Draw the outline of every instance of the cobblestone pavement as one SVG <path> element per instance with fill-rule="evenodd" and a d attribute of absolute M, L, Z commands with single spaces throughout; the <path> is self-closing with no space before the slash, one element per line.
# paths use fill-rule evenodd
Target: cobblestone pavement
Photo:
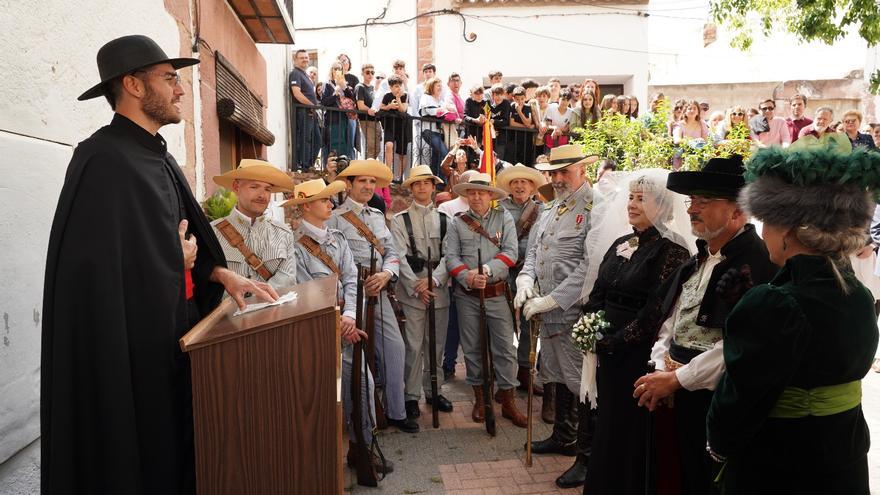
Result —
<path fill-rule="evenodd" d="M 380 444 L 385 455 L 394 462 L 395 469 L 376 489 L 357 486 L 352 479 L 352 472 L 345 468 L 346 490 L 356 493 L 419 494 L 448 494 L 452 495 L 477 494 L 570 494 L 581 493 L 581 489 L 559 490 L 554 483 L 555 478 L 572 464 L 574 457 L 552 456 L 533 456 L 533 467 L 526 468 L 524 462 L 525 429 L 517 428 L 497 413 L 497 436 L 491 439 L 485 431 L 484 425 L 473 423 L 470 419 L 472 404 L 471 388 L 464 383 L 464 367 L 459 364 L 456 374 L 444 387 L 443 394 L 454 403 L 454 411 L 450 414 L 440 413 L 440 429 L 432 429 L 430 408 L 421 402 L 422 414 L 419 420 L 421 431 L 417 434 L 405 434 L 392 428 L 380 433 Z M 880 374 L 871 371 L 863 382 L 863 407 L 872 435 L 873 445 L 880 443 Z M 872 494 L 880 495 L 880 449 L 873 447 L 869 453 Z M 549 434 L 551 427 L 540 421 L 540 398 L 536 397 L 534 408 L 534 437 L 541 440 Z M 518 391 L 518 406 L 525 411 L 525 393 Z"/>

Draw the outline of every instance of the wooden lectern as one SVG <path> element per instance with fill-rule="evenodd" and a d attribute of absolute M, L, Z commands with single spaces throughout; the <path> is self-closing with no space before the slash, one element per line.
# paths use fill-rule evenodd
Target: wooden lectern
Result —
<path fill-rule="evenodd" d="M 341 367 L 336 278 L 331 277 L 294 286 L 278 293 L 297 292 L 296 301 L 232 317 L 238 306 L 225 302 L 197 325 L 180 340 L 181 349 L 191 357 L 197 489 L 198 495 L 342 494 L 342 411 L 338 387 Z"/>

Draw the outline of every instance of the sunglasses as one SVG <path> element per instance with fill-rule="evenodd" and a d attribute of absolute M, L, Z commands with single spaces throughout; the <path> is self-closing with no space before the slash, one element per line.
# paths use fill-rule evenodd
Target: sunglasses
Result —
<path fill-rule="evenodd" d="M 858 120 L 856 119 L 847 119 L 843 120 L 843 123 L 848 124 L 853 124 L 858 122 Z"/>
<path fill-rule="evenodd" d="M 372 75 L 375 74 L 375 71 L 372 71 L 368 70 L 363 72 L 366 74 Z"/>
<path fill-rule="evenodd" d="M 745 115 L 743 112 L 733 112 L 732 111 L 731 116 L 741 116 L 741 117 Z"/>
<path fill-rule="evenodd" d="M 775 107 L 760 107 L 760 109 L 762 112 L 771 111 L 775 109 Z"/>

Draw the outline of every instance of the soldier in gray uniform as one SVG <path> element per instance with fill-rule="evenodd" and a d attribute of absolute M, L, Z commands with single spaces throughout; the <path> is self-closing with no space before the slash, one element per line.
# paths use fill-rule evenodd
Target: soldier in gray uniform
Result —
<path fill-rule="evenodd" d="M 293 232 L 288 226 L 270 219 L 267 209 L 272 194 L 283 191 L 292 192 L 294 188 L 293 180 L 285 173 L 264 161 L 245 158 L 235 170 L 213 178 L 215 183 L 236 193 L 237 201 L 230 214 L 211 223 L 225 255 L 229 269 L 244 277 L 267 282 L 276 289 L 292 286 L 296 283 L 296 264 Z"/>
<path fill-rule="evenodd" d="M 342 233 L 337 230 L 326 228 L 325 224 L 332 214 L 332 196 L 345 189 L 345 184 L 337 180 L 327 186 L 321 178 L 296 185 L 294 198 L 284 204 L 298 206 L 303 218 L 295 232 L 298 270 L 298 283 L 333 276 L 338 277 L 338 296 L 342 310 L 340 324 L 343 342 L 342 355 L 342 389 L 344 423 L 348 431 L 350 444 L 356 443 L 356 438 L 351 429 L 352 402 L 351 389 L 353 354 L 353 344 L 367 337 L 366 333 L 355 327 L 357 284 L 357 270 L 348 244 Z M 360 427 L 367 445 L 373 443 L 374 408 L 373 399 L 373 378 L 367 368 L 362 376 L 362 423 Z M 389 460 L 374 459 L 375 469 L 386 474 L 394 470 Z M 347 458 L 350 466 L 355 465 L 352 456 L 355 449 L 350 445 Z"/>
<path fill-rule="evenodd" d="M 442 242 L 451 220 L 447 215 L 436 210 L 433 204 L 432 195 L 437 184 L 443 184 L 442 180 L 433 174 L 429 166 L 419 165 L 412 168 L 402 186 L 411 190 L 413 200 L 408 209 L 395 215 L 392 221 L 391 228 L 397 248 L 401 254 L 399 275 L 396 291 L 406 317 L 405 342 L 406 349 L 405 370 L 405 404 L 408 417 L 414 418 L 420 415 L 418 402 L 424 389 L 427 404 L 432 404 L 429 358 L 429 337 L 428 305 L 430 298 L 434 299 L 436 373 L 438 378 L 438 409 L 443 412 L 452 412 L 452 403 L 439 392 L 443 382 L 442 362 L 444 345 L 446 338 L 449 314 L 448 274 L 442 248 Z M 426 263 L 429 251 L 434 270 L 428 274 Z M 433 278 L 434 290 L 428 293 L 428 275 Z"/>
<path fill-rule="evenodd" d="M 530 234 L 545 206 L 534 198 L 538 188 L 546 182 L 541 173 L 533 168 L 518 164 L 502 171 L 498 174 L 496 182 L 498 187 L 506 191 L 510 196 L 500 201 L 499 205 L 510 213 L 516 225 L 518 244 L 518 260 L 516 264 L 510 271 L 508 279 L 509 284 L 514 292 L 516 287 L 515 282 L 525 260 Z M 530 349 L 529 323 L 521 312 L 519 324 L 519 338 L 517 350 L 518 371 L 517 376 L 520 390 L 527 390 L 530 367 L 529 359 Z M 541 386 L 533 384 L 534 395 L 543 395 L 543 390 Z"/>
<path fill-rule="evenodd" d="M 383 386 L 384 403 L 388 424 L 408 433 L 416 433 L 419 429 L 418 424 L 406 415 L 404 400 L 404 368 L 405 356 L 404 343 L 386 290 L 389 282 L 397 281 L 400 263 L 397 250 L 383 212 L 367 205 L 377 187 L 386 187 L 391 181 L 391 170 L 381 162 L 372 159 L 368 160 L 353 160 L 337 177 L 346 181 L 350 189 L 347 200 L 335 210 L 326 227 L 341 231 L 348 243 L 356 263 L 369 268 L 371 259 L 371 249 L 377 261 L 376 266 L 377 272 L 368 278 L 364 284 L 364 294 L 380 299 L 375 311 L 375 338 L 377 383 Z"/>
<path fill-rule="evenodd" d="M 584 157 L 579 146 L 565 145 L 552 149 L 549 162 L 536 165 L 539 170 L 549 171 L 556 197 L 534 229 L 534 239 L 530 244 L 523 268 L 517 280 L 517 294 L 515 305 L 522 308 L 527 319 L 541 313 L 541 373 L 544 377 L 545 389 L 555 387 L 555 420 L 552 434 L 549 438 L 531 443 L 535 454 L 554 453 L 571 456 L 578 455 L 578 462 L 556 480 L 558 486 L 577 486 L 584 483 L 595 414 L 587 407 L 580 403 L 590 421 L 578 422 L 580 380 L 583 354 L 571 341 L 571 328 L 580 316 L 580 301 L 588 263 L 584 249 L 584 242 L 590 227 L 590 214 L 593 194 L 586 177 L 585 165 L 594 161 L 598 157 Z"/>
<path fill-rule="evenodd" d="M 516 358 L 513 346 L 513 320 L 506 296 L 508 270 L 515 265 L 517 257 L 516 229 L 512 218 L 503 208 L 491 208 L 491 201 L 506 197 L 506 192 L 492 186 L 488 174 L 474 174 L 467 182 L 454 185 L 455 192 L 468 200 L 469 210 L 456 216 L 451 225 L 445 241 L 446 263 L 450 276 L 455 278 L 455 294 L 459 326 L 467 373 L 466 381 L 473 387 L 475 398 L 472 420 L 479 423 L 485 421 L 484 402 L 493 398 L 483 396 L 482 354 L 481 350 L 479 288 L 484 290 L 486 315 L 485 319 L 490 335 L 489 341 L 498 391 L 495 397 L 502 405 L 502 416 L 511 420 L 516 426 L 525 427 L 528 418 L 516 409 L 514 401 L 514 389 L 519 383 L 516 378 Z M 482 256 L 483 274 L 478 273 L 478 248 Z"/>

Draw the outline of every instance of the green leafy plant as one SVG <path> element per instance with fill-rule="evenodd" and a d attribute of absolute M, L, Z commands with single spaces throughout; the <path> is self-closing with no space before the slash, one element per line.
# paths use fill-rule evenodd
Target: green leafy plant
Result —
<path fill-rule="evenodd" d="M 801 41 L 820 41 L 830 45 L 844 37 L 854 28 L 870 47 L 880 42 L 880 7 L 875 1 L 855 0 L 710 0 L 710 11 L 714 20 L 732 31 L 731 46 L 745 51 L 750 49 L 753 43 L 755 27 L 766 37 L 779 29 L 795 35 Z M 880 89 L 880 69 L 870 76 L 869 89 L 876 95 Z"/>
<path fill-rule="evenodd" d="M 575 143 L 581 145 L 585 153 L 598 155 L 601 159 L 588 167 L 589 176 L 594 177 L 601 160 L 614 161 L 617 170 L 626 171 L 644 168 L 656 168 L 671 169 L 674 155 L 680 158 L 681 170 L 700 170 L 709 159 L 716 157 L 728 157 L 733 154 L 741 155 L 746 160 L 751 154 L 751 144 L 748 127 L 741 123 L 733 127 L 728 134 L 728 139 L 721 141 L 686 140 L 681 144 L 675 145 L 668 134 L 669 104 L 665 99 L 658 104 L 655 112 L 648 114 L 638 120 L 632 120 L 620 114 L 606 114 L 595 123 L 574 130 Z"/>
<path fill-rule="evenodd" d="M 234 192 L 223 188 L 219 188 L 209 197 L 204 201 L 203 208 L 207 217 L 211 221 L 228 216 L 232 209 L 236 205 L 237 198 Z"/>

